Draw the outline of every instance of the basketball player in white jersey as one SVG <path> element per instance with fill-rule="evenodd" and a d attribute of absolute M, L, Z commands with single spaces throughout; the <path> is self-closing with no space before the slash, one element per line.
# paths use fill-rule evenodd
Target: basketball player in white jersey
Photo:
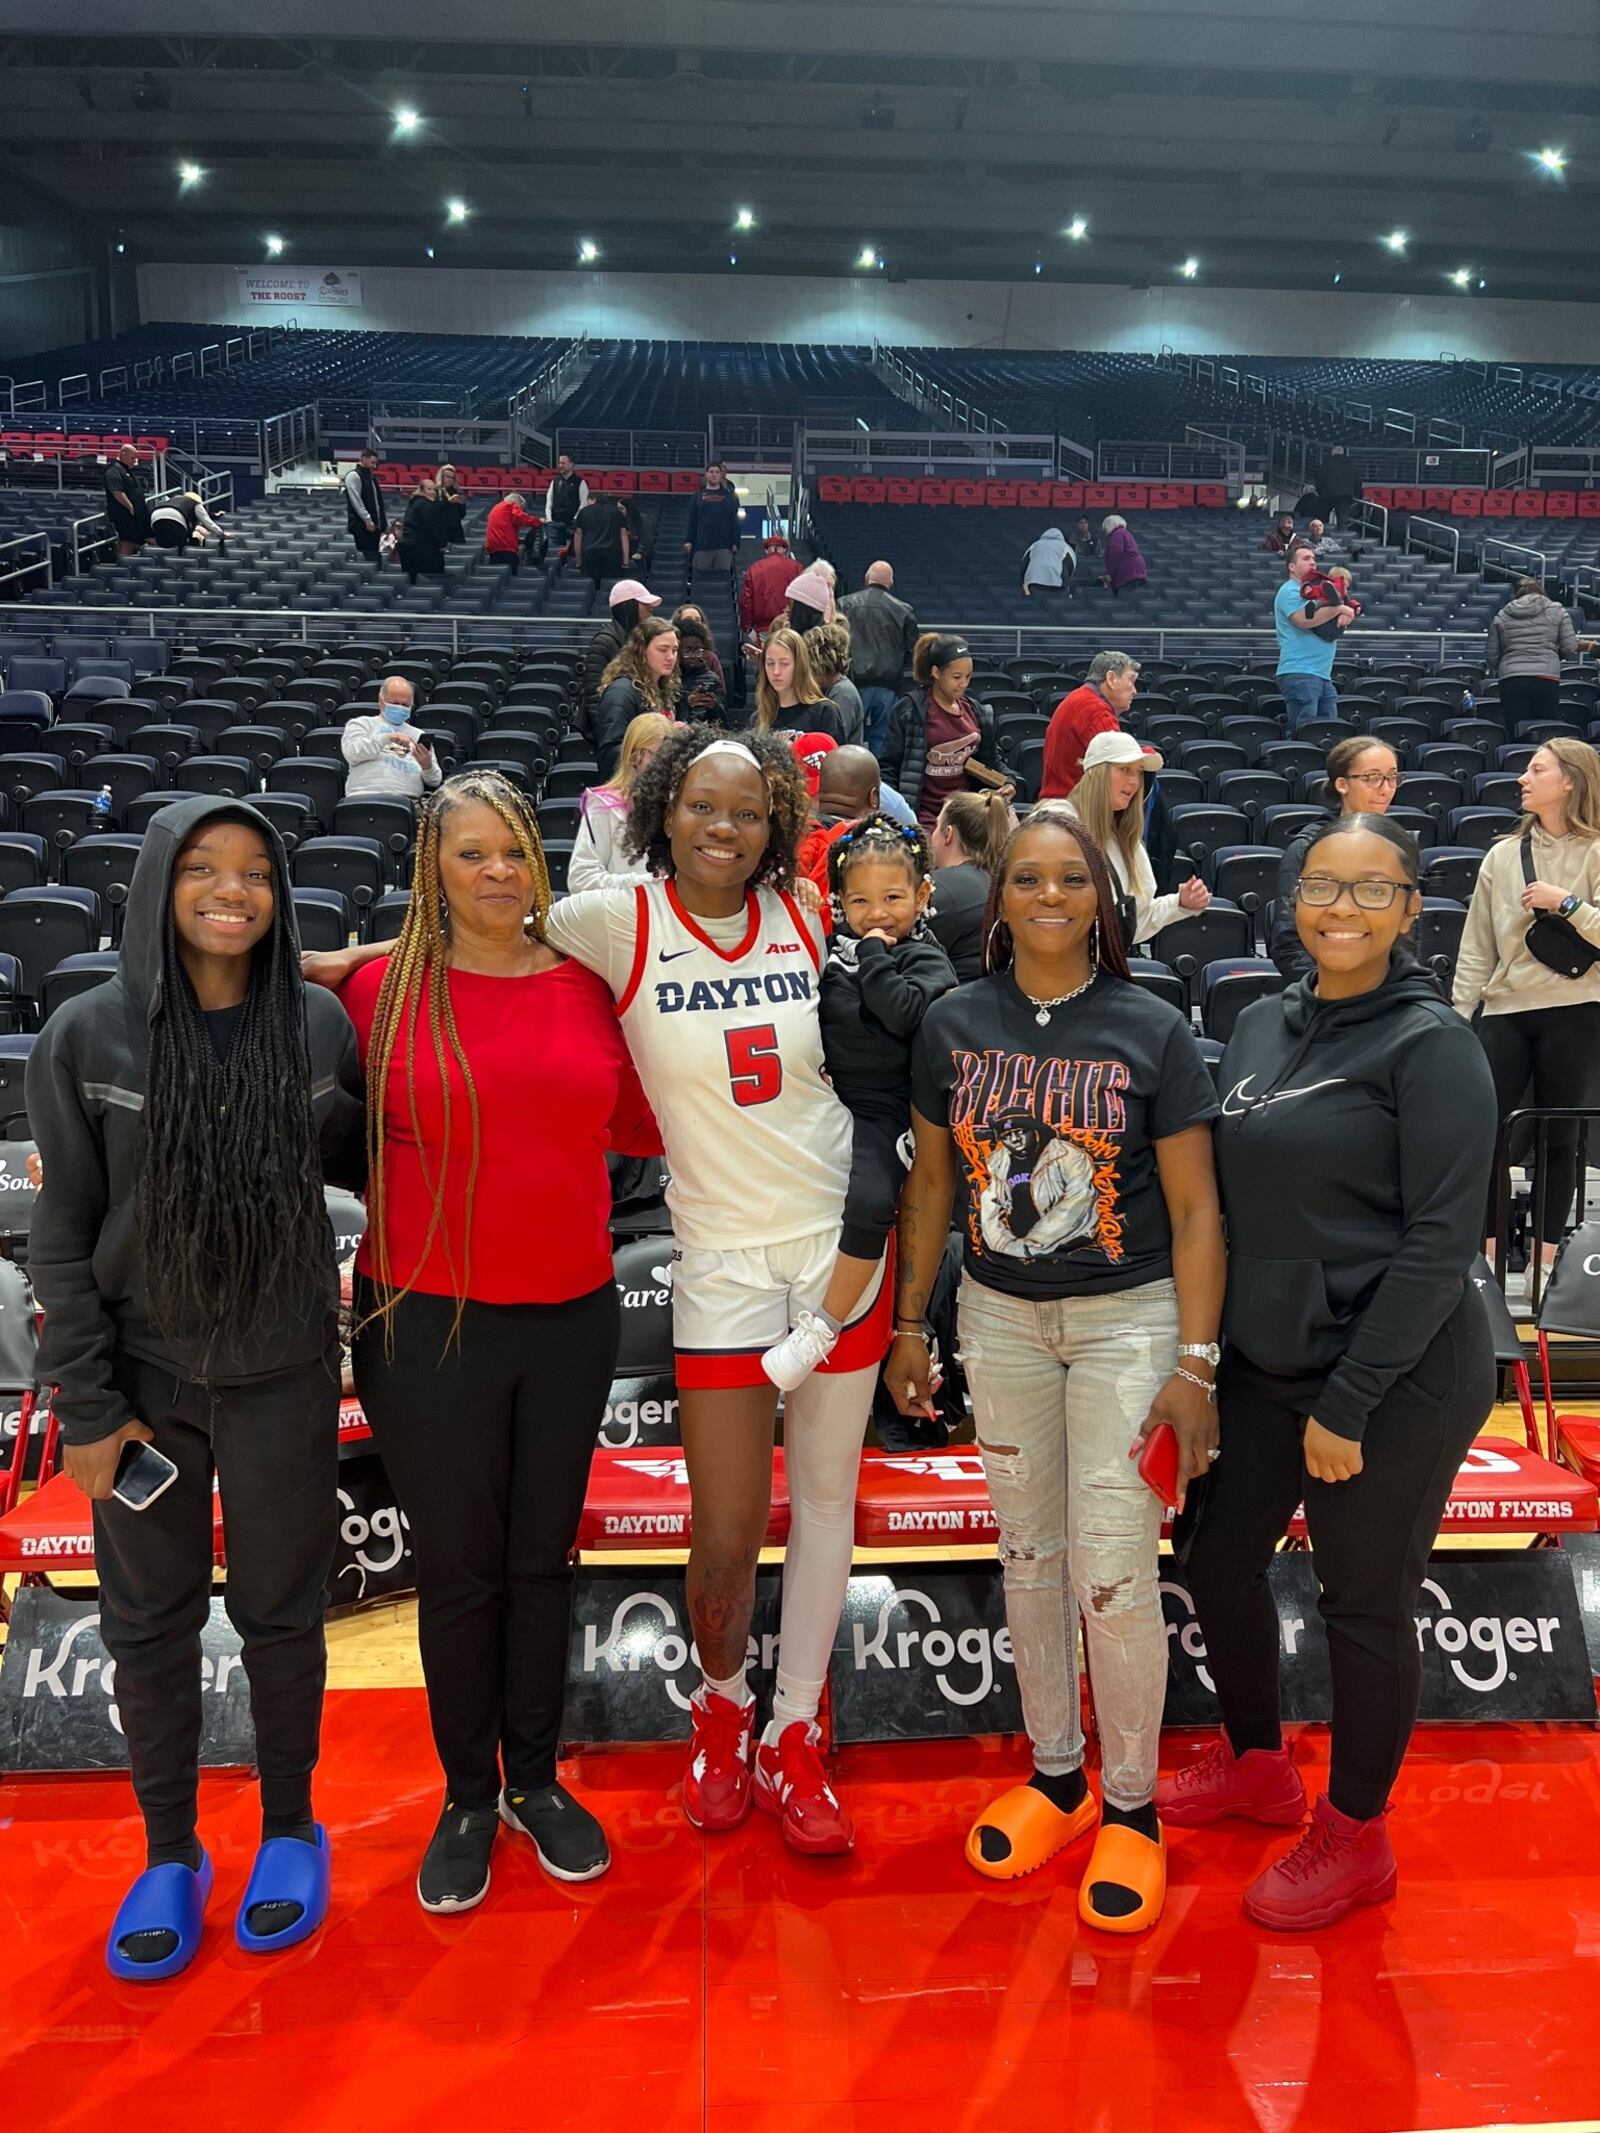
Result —
<path fill-rule="evenodd" d="M 731 739 L 706 726 L 672 731 L 634 787 L 628 838 L 652 869 L 647 882 L 585 892 L 555 905 L 546 924 L 551 945 L 602 973 L 612 985 L 629 1048 L 664 1135 L 674 1233 L 674 1341 L 684 1450 L 693 1500 L 687 1601 L 705 1678 L 695 1695 L 684 1810 L 697 1828 L 732 1829 L 755 1801 L 780 1819 L 786 1841 L 808 1854 L 848 1851 L 854 1829 L 822 1766 L 816 1717 L 849 1572 L 859 1456 L 893 1304 L 880 1272 L 824 1365 L 789 1397 L 784 1424 L 790 1506 L 775 1713 L 755 1752 L 746 1668 L 756 1563 L 769 1516 L 776 1391 L 761 1369 L 762 1351 L 785 1336 L 797 1310 L 822 1301 L 836 1252 L 851 1154 L 851 1118 L 825 1079 L 818 1013 L 821 925 L 787 893 L 811 801 L 788 744 L 766 733 Z"/>

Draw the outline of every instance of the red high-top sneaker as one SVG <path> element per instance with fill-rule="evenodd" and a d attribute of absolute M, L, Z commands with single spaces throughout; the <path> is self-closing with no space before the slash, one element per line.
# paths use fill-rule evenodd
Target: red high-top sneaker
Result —
<path fill-rule="evenodd" d="M 1342 1815 L 1324 1795 L 1318 1798 L 1310 1824 L 1296 1848 L 1265 1871 L 1244 1893 L 1244 1913 L 1256 1924 L 1283 1932 L 1327 1927 L 1361 1906 L 1385 1902 L 1394 1894 L 1398 1871 L 1382 1815 L 1363 1821 Z"/>
<path fill-rule="evenodd" d="M 701 1685 L 691 1699 L 692 1732 L 683 1791 L 684 1812 L 692 1825 L 704 1831 L 719 1832 L 733 1829 L 743 1822 L 751 1807 L 753 1700 L 741 1706 Z"/>
<path fill-rule="evenodd" d="M 1236 1759 L 1224 1733 L 1218 1739 L 1206 1755 L 1170 1774 L 1159 1776 L 1154 1800 L 1161 1821 L 1177 1827 L 1204 1827 L 1231 1815 L 1272 1824 L 1293 1825 L 1303 1820 L 1308 1805 L 1304 1787 L 1287 1748 L 1248 1751 Z"/>

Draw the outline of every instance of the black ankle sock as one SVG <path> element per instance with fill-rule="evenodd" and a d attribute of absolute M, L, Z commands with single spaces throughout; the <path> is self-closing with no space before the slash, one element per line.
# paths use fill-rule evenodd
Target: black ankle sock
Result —
<path fill-rule="evenodd" d="M 262 1842 L 283 1838 L 293 1838 L 315 1846 L 317 1841 L 315 1824 L 308 1808 L 303 1814 L 279 1815 L 262 1814 Z"/>
<path fill-rule="evenodd" d="M 1071 1813 L 1080 1806 L 1088 1790 L 1083 1772 L 1080 1768 L 1057 1775 L 1045 1774 L 1036 1770 L 1028 1781 L 1029 1786 L 1040 1791 L 1062 1813 Z"/>
<path fill-rule="evenodd" d="M 276 1901 L 252 1904 L 246 1915 L 246 1924 L 251 1932 L 263 1938 L 285 1930 L 297 1923 L 302 1914 L 302 1907 L 297 1901 Z M 314 1847 L 317 1841 L 315 1827 L 308 1806 L 301 1814 L 262 1814 L 262 1843 L 282 1838 L 298 1840 Z"/>
<path fill-rule="evenodd" d="M 1150 1803 L 1132 1810 L 1121 1810 L 1108 1801 L 1102 1804 L 1102 1825 L 1121 1825 L 1129 1827 L 1152 1842 L 1159 1842 L 1159 1824 L 1154 1804 Z"/>
<path fill-rule="evenodd" d="M 196 1834 L 192 1833 L 185 1838 L 168 1844 L 147 1843 L 147 1869 L 170 1863 L 180 1865 L 198 1873 L 202 1859 L 202 1851 Z"/>

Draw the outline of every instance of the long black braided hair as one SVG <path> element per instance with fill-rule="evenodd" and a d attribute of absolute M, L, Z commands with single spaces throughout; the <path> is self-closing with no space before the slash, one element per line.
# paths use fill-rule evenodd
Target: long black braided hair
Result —
<path fill-rule="evenodd" d="M 226 1060 L 219 1062 L 192 984 L 180 958 L 169 898 L 163 925 L 161 1008 L 152 1023 L 144 1126 L 144 1159 L 136 1194 L 136 1216 L 153 1318 L 169 1341 L 201 1345 L 223 1330 L 237 1342 L 278 1303 L 308 1299 L 332 1275 L 297 940 L 288 916 L 288 883 L 274 851 L 274 922 L 254 952 L 249 988 Z"/>

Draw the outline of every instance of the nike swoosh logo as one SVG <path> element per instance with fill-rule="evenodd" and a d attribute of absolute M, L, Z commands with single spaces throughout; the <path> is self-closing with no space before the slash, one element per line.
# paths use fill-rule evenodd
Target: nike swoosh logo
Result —
<path fill-rule="evenodd" d="M 664 963 L 674 960 L 695 952 L 692 947 L 676 951 L 658 951 L 658 961 Z"/>
<path fill-rule="evenodd" d="M 1251 1075 L 1242 1079 L 1224 1099 L 1221 1107 L 1223 1115 L 1230 1118 L 1245 1117 L 1252 1110 L 1318 1092 L 1329 1088 L 1346 1085 L 1346 1077 L 1336 1077 L 1300 1088 L 1283 1090 L 1258 1099 L 1250 1099 L 1246 1093 L 1256 1077 Z"/>

